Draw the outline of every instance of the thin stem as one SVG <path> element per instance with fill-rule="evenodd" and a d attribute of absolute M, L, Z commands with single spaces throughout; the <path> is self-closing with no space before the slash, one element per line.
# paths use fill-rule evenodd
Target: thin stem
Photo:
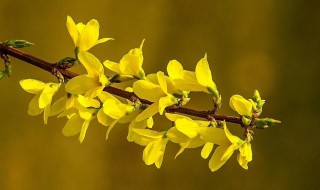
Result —
<path fill-rule="evenodd" d="M 2 54 L 9 55 L 25 62 L 33 65 L 51 73 L 51 74 L 55 71 L 59 71 L 65 79 L 70 79 L 79 75 L 70 71 L 58 68 L 56 64 L 48 62 L 14 48 L 6 46 L 0 43 L 0 53 Z M 216 114 L 211 111 L 200 111 L 174 105 L 166 108 L 166 112 L 173 113 L 179 113 L 206 119 L 209 120 L 213 119 L 222 121 L 224 120 L 231 123 L 242 124 L 240 117 L 227 116 Z M 130 100 L 139 100 L 143 104 L 149 105 L 153 103 L 147 100 L 140 98 L 132 92 L 128 92 L 111 86 L 107 86 L 104 90 L 114 95 Z"/>

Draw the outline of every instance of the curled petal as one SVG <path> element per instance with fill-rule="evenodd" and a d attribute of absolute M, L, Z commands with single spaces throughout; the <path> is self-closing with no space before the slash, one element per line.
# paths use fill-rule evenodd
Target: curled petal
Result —
<path fill-rule="evenodd" d="M 176 60 L 172 60 L 168 63 L 167 67 L 167 71 L 170 78 L 175 79 L 182 79 L 183 77 L 183 66 Z"/>
<path fill-rule="evenodd" d="M 36 95 L 33 97 L 29 103 L 28 110 L 28 114 L 32 116 L 34 116 L 38 115 L 42 113 L 43 109 L 39 108 L 39 104 L 38 102 L 40 95 L 39 93 L 38 95 Z"/>
<path fill-rule="evenodd" d="M 214 152 L 209 162 L 209 167 L 212 172 L 217 171 L 221 166 L 225 164 L 227 160 L 231 157 L 232 154 L 228 155 L 230 157 L 227 157 L 224 159 L 223 160 L 221 159 L 226 150 L 227 150 L 229 146 L 227 145 L 224 145 L 217 147 Z"/>
<path fill-rule="evenodd" d="M 207 142 L 203 147 L 201 153 L 202 158 L 207 159 L 212 151 L 214 145 L 213 143 Z"/>
<path fill-rule="evenodd" d="M 62 130 L 63 135 L 68 136 L 73 136 L 79 134 L 81 130 L 83 122 L 84 122 L 79 116 L 75 115 L 71 117 L 67 122 Z"/>
<path fill-rule="evenodd" d="M 20 83 L 21 86 L 26 92 L 34 94 L 38 94 L 41 93 L 45 86 L 45 83 L 42 82 L 38 80 L 30 79 L 24 79 L 26 80 L 21 80 Z"/>
<path fill-rule="evenodd" d="M 157 113 L 158 112 L 158 108 L 159 106 L 158 102 L 156 102 L 149 106 L 136 117 L 136 121 L 138 122 L 151 117 Z"/>
<path fill-rule="evenodd" d="M 205 56 L 204 58 L 203 58 L 197 63 L 195 71 L 196 77 L 198 82 L 203 86 L 208 87 L 216 91 L 217 91 L 216 86 L 212 79 L 211 70 L 210 70 L 206 55 Z"/>
<path fill-rule="evenodd" d="M 252 104 L 247 100 L 240 95 L 233 95 L 230 99 L 229 104 L 232 109 L 237 112 L 241 115 L 251 117 L 252 115 Z"/>

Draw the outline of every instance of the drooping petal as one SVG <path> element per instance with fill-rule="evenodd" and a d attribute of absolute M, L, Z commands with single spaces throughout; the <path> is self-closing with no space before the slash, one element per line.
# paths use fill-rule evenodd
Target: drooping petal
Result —
<path fill-rule="evenodd" d="M 149 106 L 144 110 L 136 117 L 136 121 L 138 122 L 151 117 L 157 113 L 158 111 L 159 103 L 157 102 L 155 103 L 154 103 Z"/>
<path fill-rule="evenodd" d="M 188 146 L 192 140 L 193 139 L 189 139 L 184 143 L 179 144 L 181 145 L 181 147 L 177 153 L 176 152 L 175 159 L 179 156 L 179 155 L 183 153 L 184 151 Z"/>
<path fill-rule="evenodd" d="M 87 71 L 89 76 L 94 76 L 98 77 L 99 75 L 104 73 L 103 67 L 100 61 L 92 54 L 88 52 L 79 52 L 78 54 L 78 58 Z"/>
<path fill-rule="evenodd" d="M 38 80 L 32 79 L 23 79 L 25 80 L 21 80 L 20 83 L 21 86 L 26 92 L 34 94 L 37 94 L 41 93 L 45 86 L 45 83 L 42 82 Z"/>
<path fill-rule="evenodd" d="M 221 166 L 225 164 L 227 160 L 232 156 L 230 155 L 228 156 L 230 156 L 229 158 L 225 158 L 224 160 L 221 159 L 223 155 L 228 148 L 230 146 L 226 145 L 222 145 L 218 147 L 217 147 L 214 152 L 209 162 L 209 167 L 212 172 L 217 171 Z"/>
<path fill-rule="evenodd" d="M 227 137 L 224 130 L 219 128 L 211 127 L 201 127 L 198 131 L 202 139 L 206 140 L 205 141 L 220 145 L 230 144 L 231 143 Z"/>
<path fill-rule="evenodd" d="M 158 158 L 159 160 L 159 158 L 163 152 L 162 152 L 158 149 L 160 140 L 161 139 L 157 140 L 148 144 L 144 150 L 143 153 L 143 161 L 144 161 L 146 165 L 150 165 L 155 163 Z"/>
<path fill-rule="evenodd" d="M 76 77 L 75 77 L 68 81 L 68 82 L 65 86 L 66 91 L 74 95 L 84 94 L 91 89 L 92 89 L 99 86 L 95 78 L 85 75 L 81 75 Z"/>
<path fill-rule="evenodd" d="M 167 93 L 167 84 L 166 77 L 162 71 L 158 71 L 157 73 L 157 77 L 159 84 L 159 85 L 164 93 Z"/>
<path fill-rule="evenodd" d="M 80 116 L 75 115 L 71 117 L 67 122 L 62 130 L 63 135 L 66 136 L 73 136 L 79 134 L 81 130 L 83 122 L 85 121 L 79 117 Z"/>
<path fill-rule="evenodd" d="M 182 143 L 186 143 L 189 139 L 186 135 L 177 130 L 177 128 L 175 127 L 173 127 L 169 129 L 167 133 L 167 136 L 169 140 L 173 142 L 178 144 Z"/>
<path fill-rule="evenodd" d="M 48 118 L 50 114 L 50 112 L 51 104 L 47 105 L 44 109 L 44 114 L 43 116 L 44 120 L 44 124 L 47 124 Z"/>
<path fill-rule="evenodd" d="M 163 91 L 160 86 L 144 80 L 137 80 L 133 85 L 133 90 L 136 95 L 141 98 L 149 100 L 153 102 L 157 102 L 161 97 L 166 96 L 166 95 Z M 150 93 L 151 92 L 153 93 Z"/>
<path fill-rule="evenodd" d="M 132 132 L 131 136 L 132 140 L 133 141 L 137 144 L 141 145 L 142 146 L 146 146 L 150 143 L 158 139 L 162 138 L 163 134 L 164 133 L 162 133 L 155 131 L 145 129 L 133 128 L 132 127 Z"/>
<path fill-rule="evenodd" d="M 57 115 L 61 113 L 68 108 L 66 108 L 67 97 L 65 96 L 62 97 L 57 100 L 52 104 L 50 114 L 49 116 L 52 116 Z"/>
<path fill-rule="evenodd" d="M 212 151 L 214 145 L 213 143 L 207 142 L 203 147 L 201 153 L 202 158 L 207 159 Z"/>
<path fill-rule="evenodd" d="M 39 107 L 42 108 L 43 108 L 50 104 L 52 100 L 53 95 L 57 92 L 60 86 L 60 83 L 47 83 L 44 88 L 40 95 L 39 100 Z"/>
<path fill-rule="evenodd" d="M 114 120 L 114 119 L 110 117 L 103 112 L 103 109 L 100 109 L 98 112 L 97 116 L 98 122 L 105 126 L 107 126 L 111 125 L 111 124 Z"/>
<path fill-rule="evenodd" d="M 75 45 L 76 45 L 78 38 L 79 34 L 78 29 L 75 23 L 71 17 L 69 16 L 67 16 L 67 20 L 66 25 L 69 33 Z"/>
<path fill-rule="evenodd" d="M 89 21 L 82 30 L 81 33 L 80 37 L 79 37 L 77 42 L 79 49 L 80 53 L 82 51 L 87 51 L 95 45 L 98 40 L 99 36 L 99 24 L 97 20 L 93 19 Z"/>
<path fill-rule="evenodd" d="M 114 126 L 118 121 L 119 120 L 114 120 L 109 126 L 107 131 L 106 134 L 106 140 L 108 140 L 109 135 Z"/>
<path fill-rule="evenodd" d="M 91 120 L 85 120 L 82 125 L 79 138 L 80 143 L 82 143 L 85 137 L 86 133 L 87 130 Z"/>
<path fill-rule="evenodd" d="M 198 123 L 197 123 L 192 120 L 184 118 L 180 119 L 178 119 L 175 121 L 175 125 L 177 129 L 178 130 L 190 138 L 193 138 L 197 136 L 198 134 L 199 128 L 200 128 Z"/>
<path fill-rule="evenodd" d="M 28 110 L 28 114 L 32 116 L 34 116 L 38 115 L 42 113 L 43 109 L 39 108 L 39 104 L 38 102 L 40 95 L 41 94 L 38 94 L 34 96 L 29 103 Z"/>
<path fill-rule="evenodd" d="M 240 95 L 233 95 L 230 99 L 229 104 L 232 109 L 237 112 L 241 115 L 251 117 L 252 115 L 252 104 L 247 100 Z"/>
<path fill-rule="evenodd" d="M 238 144 L 239 147 L 238 148 L 245 142 L 238 137 L 231 134 L 226 125 L 226 124 L 225 120 L 223 123 L 223 127 L 225 132 L 225 134 L 229 140 L 232 144 Z"/>

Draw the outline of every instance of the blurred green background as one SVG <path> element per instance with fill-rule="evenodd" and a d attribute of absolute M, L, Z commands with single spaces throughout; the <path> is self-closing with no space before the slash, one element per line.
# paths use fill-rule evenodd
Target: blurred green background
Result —
<path fill-rule="evenodd" d="M 207 52 L 214 79 L 223 97 L 223 106 L 219 114 L 236 114 L 228 108 L 228 100 L 232 94 L 237 93 L 249 98 L 257 88 L 266 102 L 262 116 L 275 118 L 282 121 L 281 125 L 263 130 L 256 130 L 253 145 L 254 158 L 247 171 L 242 169 L 236 161 L 235 155 L 217 172 L 211 173 L 208 167 L 208 161 L 201 158 L 199 149 L 188 149 L 175 160 L 174 155 L 178 149 L 176 145 L 168 144 L 163 164 L 160 170 L 153 166 L 146 166 L 142 160 L 143 147 L 126 141 L 127 126 L 117 125 L 110 135 L 109 140 L 105 141 L 106 128 L 96 123 L 91 124 L 84 143 L 79 144 L 77 137 L 67 138 L 60 134 L 66 120 L 50 118 L 47 126 L 43 125 L 42 116 L 32 117 L 27 115 L 27 106 L 32 96 L 21 89 L 18 82 L 22 79 L 33 78 L 47 82 L 56 81 L 54 77 L 43 71 L 13 58 L 13 77 L 0 80 L 0 189 L 174 189 L 320 189 L 319 172 L 320 140 L 319 111 L 320 27 L 320 1 L 278 0 L 202 1 L 163 0 L 159 1 L 128 1 L 104 0 L 79 1 L 0 0 L 0 40 L 15 39 L 23 39 L 33 42 L 36 46 L 23 50 L 31 54 L 49 61 L 54 62 L 73 53 L 73 44 L 65 26 L 66 16 L 71 15 L 76 22 L 87 22 L 93 17 L 101 23 L 100 37 L 114 37 L 116 40 L 94 47 L 91 51 L 102 61 L 107 59 L 117 61 L 131 48 L 138 47 L 144 37 L 144 68 L 147 74 L 160 70 L 165 71 L 167 63 L 172 59 L 177 59 L 189 70 L 193 70 L 197 62 Z M 209 109 L 209 96 L 194 93 L 189 106 L 202 110 Z M 241 135 L 238 125 L 230 125 L 229 129 L 234 133 Z"/>

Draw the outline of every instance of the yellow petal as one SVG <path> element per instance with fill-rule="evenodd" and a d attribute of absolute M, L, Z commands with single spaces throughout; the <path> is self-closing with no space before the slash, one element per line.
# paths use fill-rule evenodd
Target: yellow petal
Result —
<path fill-rule="evenodd" d="M 98 122 L 105 126 L 108 126 L 115 120 L 113 119 L 107 115 L 103 112 L 103 109 L 100 109 L 98 112 L 97 116 Z"/>
<path fill-rule="evenodd" d="M 158 108 L 159 106 L 158 102 L 156 102 L 149 106 L 136 117 L 136 121 L 138 122 L 151 117 L 157 113 L 158 112 Z"/>
<path fill-rule="evenodd" d="M 91 120 L 85 120 L 82 125 L 79 138 L 80 143 L 82 143 L 85 137 L 86 133 L 87 130 Z"/>
<path fill-rule="evenodd" d="M 102 38 L 98 40 L 95 45 L 106 42 L 111 40 L 115 40 L 112 38 Z"/>
<path fill-rule="evenodd" d="M 212 172 L 217 171 L 221 166 L 225 164 L 225 162 L 232 156 L 230 155 L 229 155 L 230 157 L 229 158 L 225 158 L 223 161 L 221 158 L 222 156 L 228 148 L 230 146 L 226 145 L 222 145 L 222 146 L 217 147 L 214 152 L 209 162 L 209 167 Z"/>
<path fill-rule="evenodd" d="M 38 102 L 40 95 L 40 94 L 36 95 L 35 95 L 31 100 L 28 107 L 28 114 L 32 116 L 34 116 L 38 115 L 42 113 L 43 109 L 39 108 L 39 104 Z"/>
<path fill-rule="evenodd" d="M 197 63 L 195 71 L 196 77 L 198 82 L 203 86 L 209 87 L 215 90 L 216 90 L 216 86 L 212 79 L 211 71 L 209 67 L 208 61 L 206 56 L 203 58 Z"/>
<path fill-rule="evenodd" d="M 199 124 L 190 119 L 182 118 L 183 119 L 178 119 L 175 121 L 175 125 L 177 129 L 178 130 L 190 138 L 193 138 L 197 136 L 198 134 L 199 128 Z"/>
<path fill-rule="evenodd" d="M 182 79 L 183 77 L 183 66 L 176 60 L 172 60 L 168 63 L 167 67 L 167 71 L 170 78 L 175 79 Z"/>
<path fill-rule="evenodd" d="M 26 80 L 21 80 L 20 83 L 21 86 L 26 92 L 34 94 L 38 94 L 41 93 L 45 86 L 45 83 L 42 82 L 38 80 L 30 79 L 24 79 Z"/>
<path fill-rule="evenodd" d="M 91 48 L 97 43 L 99 36 L 99 24 L 97 20 L 93 19 L 89 21 L 82 30 L 77 42 L 79 48 L 79 52 L 83 51 L 87 51 Z"/>
<path fill-rule="evenodd" d="M 150 143 L 158 139 L 162 138 L 163 134 L 164 133 L 162 133 L 155 131 L 144 129 L 132 128 L 132 132 L 131 136 L 132 140 L 133 141 L 138 144 L 142 146 L 146 146 Z"/>
<path fill-rule="evenodd" d="M 231 108 L 239 114 L 245 116 L 251 117 L 252 115 L 252 104 L 247 100 L 240 95 L 233 95 L 230 99 L 229 104 Z"/>
<path fill-rule="evenodd" d="M 166 95 L 163 91 L 160 86 L 144 80 L 137 80 L 133 85 L 133 90 L 136 95 L 141 98 L 149 100 L 153 102 L 157 102 L 161 97 L 166 96 Z M 150 93 L 151 92 L 153 93 Z"/>
<path fill-rule="evenodd" d="M 44 88 L 41 94 L 40 93 L 39 102 L 39 107 L 42 108 L 46 107 L 47 105 L 51 104 L 52 98 L 55 93 L 56 93 L 60 86 L 60 84 L 51 83 L 47 83 Z"/>
<path fill-rule="evenodd" d="M 75 115 L 69 119 L 62 130 L 63 135 L 66 136 L 73 136 L 78 134 L 79 133 L 80 133 L 82 127 L 83 121 L 79 116 Z"/>
<path fill-rule="evenodd" d="M 184 153 L 183 152 L 188 146 L 192 140 L 193 139 L 190 139 L 184 143 L 179 144 L 181 145 L 181 147 L 175 156 L 175 160 L 180 154 Z"/>
<path fill-rule="evenodd" d="M 199 135 L 197 136 L 194 138 L 193 137 L 191 141 L 188 145 L 187 148 L 197 148 L 204 145 L 206 142 L 202 139 L 201 139 Z"/>
<path fill-rule="evenodd" d="M 67 20 L 66 25 L 69 33 L 75 45 L 76 45 L 78 39 L 79 33 L 76 25 L 72 18 L 69 16 L 67 16 Z"/>
<path fill-rule="evenodd" d="M 202 149 L 201 154 L 202 158 L 207 159 L 209 156 L 213 148 L 214 144 L 209 142 L 205 144 Z"/>
<path fill-rule="evenodd" d="M 68 81 L 68 82 L 65 86 L 66 91 L 74 95 L 84 94 L 85 93 L 91 89 L 99 86 L 95 78 L 85 75 L 81 75 L 76 77 L 75 77 Z"/>
<path fill-rule="evenodd" d="M 219 128 L 211 127 L 202 127 L 199 129 L 199 133 L 202 139 L 206 140 L 205 141 L 220 145 L 222 145 L 231 144 L 231 143 L 227 137 L 224 130 Z"/>
<path fill-rule="evenodd" d="M 121 74 L 122 74 L 120 70 L 119 65 L 118 63 L 107 60 L 103 62 L 103 65 L 110 70 L 116 73 Z"/>
<path fill-rule="evenodd" d="M 62 97 L 57 100 L 52 104 L 50 114 L 49 116 L 52 116 L 57 115 L 61 113 L 65 110 L 66 110 L 66 104 L 67 98 L 68 97 L 64 96 Z"/>
<path fill-rule="evenodd" d="M 160 115 L 162 115 L 165 109 L 166 108 L 173 105 L 178 103 L 178 100 L 174 97 L 170 95 L 163 97 L 159 99 L 159 111 Z"/>
<path fill-rule="evenodd" d="M 167 93 L 167 84 L 166 77 L 163 72 L 159 71 L 158 73 L 157 71 L 157 77 L 159 84 L 159 85 L 164 93 Z"/>
<path fill-rule="evenodd" d="M 238 137 L 231 134 L 226 125 L 226 124 L 225 120 L 223 123 L 223 127 L 225 132 L 225 134 L 229 140 L 232 144 L 238 144 L 239 147 L 241 145 L 245 142 L 243 141 Z"/>
<path fill-rule="evenodd" d="M 252 152 L 251 143 L 247 142 L 243 144 L 244 145 L 239 148 L 239 149 L 241 156 L 245 158 L 248 162 L 252 161 Z"/>
<path fill-rule="evenodd" d="M 80 95 L 79 95 L 77 99 L 81 106 L 82 105 L 83 107 L 90 108 L 88 107 L 99 108 L 100 106 L 100 102 L 98 100 L 90 98 Z"/>
<path fill-rule="evenodd" d="M 167 136 L 169 140 L 173 142 L 178 144 L 182 143 L 186 143 L 189 139 L 186 135 L 177 130 L 177 128 L 175 127 L 173 127 L 169 129 L 167 133 Z"/>
<path fill-rule="evenodd" d="M 171 121 L 177 121 L 175 120 L 185 118 L 192 119 L 188 117 L 183 115 L 169 113 L 165 113 L 165 115 L 167 118 L 168 119 Z"/>
<path fill-rule="evenodd" d="M 118 121 L 119 120 L 114 120 L 109 126 L 107 131 L 106 134 L 106 141 L 108 139 L 110 132 L 113 128 L 114 126 Z"/>
<path fill-rule="evenodd" d="M 78 54 L 78 58 L 87 71 L 89 76 L 99 76 L 99 75 L 104 73 L 103 67 L 100 61 L 92 54 L 88 52 L 79 52 Z"/>
<path fill-rule="evenodd" d="M 104 102 L 103 109 L 104 113 L 111 117 L 111 118 L 115 119 L 119 119 L 124 116 L 126 115 L 126 105 L 121 103 L 122 102 L 117 101 L 113 99 L 109 99 Z"/>
<path fill-rule="evenodd" d="M 121 73 L 125 75 L 129 75 L 134 76 L 141 79 L 145 77 L 144 74 L 144 72 L 142 68 L 143 59 L 142 50 L 138 48 L 137 48 L 130 50 L 120 61 L 119 66 Z"/>
<path fill-rule="evenodd" d="M 187 91 L 200 92 L 200 91 L 207 92 L 207 88 L 201 85 L 197 82 L 196 81 L 192 81 L 181 79 L 175 79 L 173 82 L 174 86 L 178 89 L 183 91 Z"/>
<path fill-rule="evenodd" d="M 98 96 L 101 101 L 104 102 L 108 99 L 115 99 L 113 100 L 118 101 L 118 99 L 111 94 L 107 92 L 103 91 L 104 92 L 101 92 Z"/>
<path fill-rule="evenodd" d="M 157 159 L 161 156 L 162 152 L 157 149 L 159 147 L 155 144 L 157 143 L 158 145 L 159 140 L 152 142 L 147 145 L 143 152 L 143 161 L 144 161 L 146 165 L 150 165 L 156 162 Z"/>

